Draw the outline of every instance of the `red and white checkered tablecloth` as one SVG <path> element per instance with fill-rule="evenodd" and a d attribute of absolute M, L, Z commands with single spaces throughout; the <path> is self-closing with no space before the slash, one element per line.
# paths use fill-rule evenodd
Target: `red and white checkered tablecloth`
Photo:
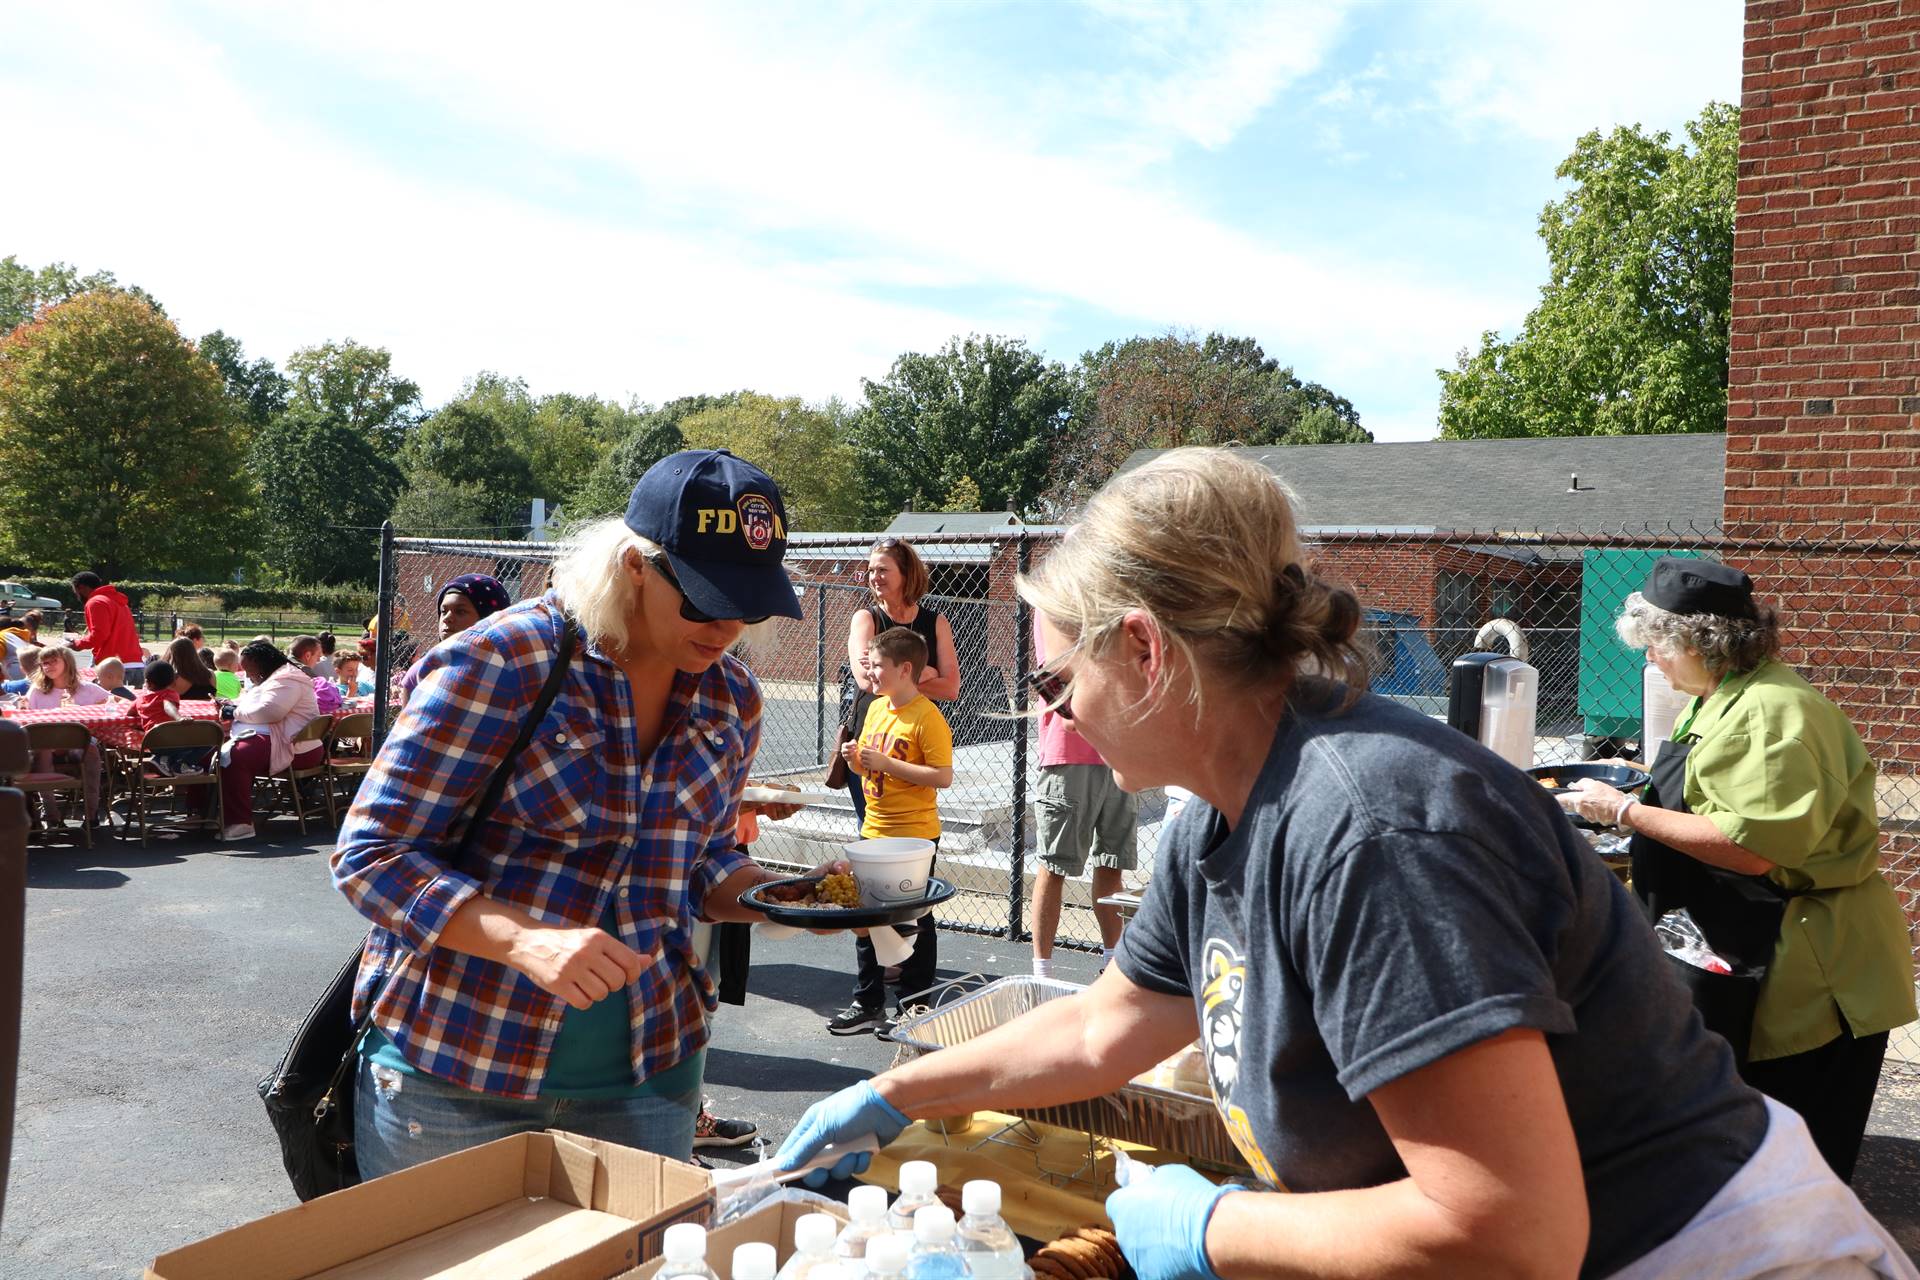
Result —
<path fill-rule="evenodd" d="M 122 750 L 138 751 L 144 733 L 133 717 L 130 701 L 116 698 L 106 703 L 34 710 L 6 709 L 1 713 L 8 720 L 20 723 L 78 723 L 84 725 L 101 742 Z M 218 720 L 218 703 L 204 700 L 184 700 L 178 704 L 183 719 L 215 721 L 227 729 L 227 722 Z M 373 710 L 373 700 L 369 697 L 346 700 L 336 718 Z"/>
<path fill-rule="evenodd" d="M 130 701 L 114 699 L 110 702 L 84 706 L 70 706 L 32 710 L 7 708 L 3 714 L 7 720 L 22 724 L 45 723 L 75 723 L 84 725 L 101 743 L 128 751 L 138 750 L 144 732 L 133 717 Z M 184 701 L 179 704 L 184 719 L 219 721 L 217 704 L 209 701 Z"/>

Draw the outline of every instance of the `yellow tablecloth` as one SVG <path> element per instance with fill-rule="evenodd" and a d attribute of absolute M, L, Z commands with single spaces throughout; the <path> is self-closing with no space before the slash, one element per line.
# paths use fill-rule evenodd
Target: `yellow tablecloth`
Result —
<path fill-rule="evenodd" d="M 1042 1140 L 1036 1149 L 981 1142 L 1003 1127 L 1014 1123 L 1014 1118 L 995 1112 L 978 1112 L 969 1130 L 946 1137 L 923 1122 L 914 1124 L 875 1157 L 863 1180 L 896 1191 L 900 1163 L 917 1159 L 932 1161 L 938 1167 L 941 1185 L 958 1190 L 967 1180 L 992 1179 L 1002 1187 L 1002 1216 L 1019 1235 L 1048 1242 L 1066 1232 L 1090 1224 L 1112 1228 L 1104 1212 L 1104 1198 L 1113 1188 L 1113 1156 L 1101 1148 L 1091 1171 L 1085 1167 L 1089 1142 L 1086 1133 L 1036 1124 L 1027 1127 Z M 1041 1173 L 1076 1174 L 1097 1183 L 1073 1182 L 1057 1186 Z M 1162 1161 L 1152 1150 L 1119 1143 L 1128 1153 L 1140 1152 L 1150 1164 Z"/>

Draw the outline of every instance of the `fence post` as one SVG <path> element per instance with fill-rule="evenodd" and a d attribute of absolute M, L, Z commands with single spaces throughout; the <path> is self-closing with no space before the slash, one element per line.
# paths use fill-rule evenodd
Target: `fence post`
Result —
<path fill-rule="evenodd" d="M 827 635 L 826 586 L 822 583 L 817 586 L 816 736 L 816 749 L 818 764 L 827 764 L 826 727 L 826 704 L 825 700 Z"/>
<path fill-rule="evenodd" d="M 1024 932 L 1024 861 L 1027 821 L 1027 722 L 1017 719 L 1014 723 L 1013 749 L 1012 810 L 1010 828 L 1008 903 L 1008 939 L 1017 943 L 1022 940 Z M 1027 681 L 1031 659 L 1031 624 L 1030 611 L 1025 601 L 1016 594 L 1014 616 L 1016 630 L 1013 705 L 1025 710 Z M 1029 568 L 1030 537 L 1023 529 L 1017 540 L 1017 569 L 1023 576 Z"/>
<path fill-rule="evenodd" d="M 377 581 L 377 623 L 374 686 L 374 725 L 373 734 L 375 751 L 383 743 L 389 726 L 389 692 L 393 648 L 392 633 L 393 596 L 395 588 L 393 558 L 393 526 L 391 520 L 382 522 L 380 537 L 380 550 Z"/>

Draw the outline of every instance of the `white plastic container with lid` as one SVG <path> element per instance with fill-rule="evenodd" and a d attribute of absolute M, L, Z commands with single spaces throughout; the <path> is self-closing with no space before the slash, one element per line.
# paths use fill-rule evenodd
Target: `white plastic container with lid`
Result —
<path fill-rule="evenodd" d="M 663 1239 L 663 1252 L 665 1263 L 656 1274 L 659 1280 L 718 1280 L 717 1274 L 706 1262 L 707 1234 L 704 1227 L 693 1223 L 678 1223 L 666 1228 Z"/>
<path fill-rule="evenodd" d="M 879 1236 L 889 1234 L 887 1193 L 884 1187 L 864 1184 L 853 1187 L 847 1197 L 851 1221 L 838 1237 L 835 1247 L 836 1258 L 855 1280 L 865 1273 L 864 1261 L 869 1242 Z"/>
<path fill-rule="evenodd" d="M 906 1267 L 905 1280 L 971 1280 L 972 1274 L 968 1261 L 959 1246 L 955 1216 L 945 1205 L 936 1203 L 917 1210 L 914 1216 L 914 1248 Z"/>
<path fill-rule="evenodd" d="M 736 1247 L 733 1253 L 729 1280 L 775 1280 L 777 1272 L 777 1254 L 773 1245 L 765 1242 L 749 1242 Z"/>
<path fill-rule="evenodd" d="M 795 1222 L 796 1251 L 778 1271 L 778 1280 L 807 1280 L 816 1273 L 815 1269 L 835 1263 L 834 1246 L 841 1224 L 828 1214 L 805 1214 Z"/>
<path fill-rule="evenodd" d="M 962 1186 L 962 1202 L 965 1215 L 957 1225 L 957 1240 L 976 1280 L 1018 1280 L 1029 1274 L 1023 1250 L 1016 1236 L 1000 1215 L 1002 1191 L 997 1181 L 969 1180 Z"/>
<path fill-rule="evenodd" d="M 903 1233 L 890 1232 L 868 1241 L 865 1260 L 867 1280 L 902 1280 L 913 1246 L 912 1238 Z"/>
<path fill-rule="evenodd" d="M 899 1174 L 900 1195 L 894 1202 L 888 1214 L 889 1226 L 895 1231 L 915 1231 L 914 1215 L 919 1209 L 937 1204 L 938 1170 L 931 1161 L 912 1160 L 901 1163 Z"/>

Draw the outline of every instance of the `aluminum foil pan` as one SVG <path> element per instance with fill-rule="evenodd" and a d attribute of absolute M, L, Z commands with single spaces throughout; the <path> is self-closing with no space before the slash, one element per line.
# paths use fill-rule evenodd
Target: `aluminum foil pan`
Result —
<path fill-rule="evenodd" d="M 1155 1086 L 1132 1083 L 1115 1092 L 1078 1102 L 1036 1109 L 1007 1109 L 1008 1115 L 1154 1148 L 1225 1168 L 1244 1169 L 1246 1165 L 1230 1138 L 1211 1099 Z M 910 1057 L 962 1043 L 1013 1020 L 1048 1001 L 1083 990 L 1082 986 L 1058 980 L 1023 975 L 1001 978 L 929 1012 L 899 1021 L 888 1036 Z"/>

